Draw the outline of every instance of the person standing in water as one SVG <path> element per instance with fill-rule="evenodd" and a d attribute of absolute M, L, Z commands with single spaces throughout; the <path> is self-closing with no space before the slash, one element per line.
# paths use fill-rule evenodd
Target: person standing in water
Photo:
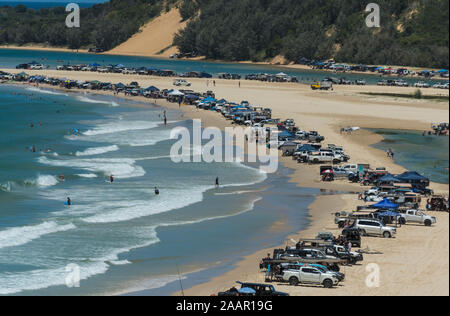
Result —
<path fill-rule="evenodd" d="M 216 177 L 215 184 L 216 188 L 219 188 L 220 184 L 219 181 L 219 177 Z"/>
<path fill-rule="evenodd" d="M 67 202 L 66 202 L 68 206 L 71 206 L 72 204 L 70 197 L 68 197 L 67 200 Z"/>
<path fill-rule="evenodd" d="M 158 196 L 160 193 L 159 189 L 155 186 L 155 190 L 154 191 L 156 196 Z"/>
<path fill-rule="evenodd" d="M 114 181 L 114 176 L 112 175 L 110 175 L 110 182 L 113 183 Z"/>

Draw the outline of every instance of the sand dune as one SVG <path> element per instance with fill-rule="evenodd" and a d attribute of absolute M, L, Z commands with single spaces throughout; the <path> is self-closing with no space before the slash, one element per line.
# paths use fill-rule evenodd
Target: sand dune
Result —
<path fill-rule="evenodd" d="M 175 8 L 170 11 L 161 15 L 148 23 L 137 33 L 133 37 L 105 54 L 128 55 L 136 56 L 161 57 L 167 57 L 179 50 L 175 47 L 171 47 L 174 35 L 181 29 L 185 27 L 187 22 L 183 22 L 178 9 Z"/>

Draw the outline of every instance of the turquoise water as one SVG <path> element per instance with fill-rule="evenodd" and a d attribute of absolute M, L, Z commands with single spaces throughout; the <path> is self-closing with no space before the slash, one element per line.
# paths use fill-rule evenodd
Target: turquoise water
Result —
<path fill-rule="evenodd" d="M 152 67 L 158 69 L 169 69 L 180 73 L 184 73 L 192 71 L 204 71 L 216 76 L 220 73 L 233 73 L 242 75 L 262 73 L 275 74 L 283 72 L 291 76 L 296 76 L 299 81 L 309 83 L 316 80 L 320 80 L 327 76 L 344 77 L 352 81 L 363 78 L 366 80 L 367 84 L 377 84 L 380 78 L 376 75 L 344 74 L 333 74 L 329 72 L 308 70 L 292 69 L 267 65 L 258 65 L 217 62 L 212 62 L 181 60 L 128 56 L 106 55 L 99 55 L 82 53 L 58 52 L 0 49 L 0 68 L 13 68 L 20 64 L 36 61 L 54 68 L 58 65 L 67 64 L 87 64 L 98 63 L 104 65 L 113 65 L 122 64 L 128 67 Z M 405 79 L 412 84 L 418 80 L 413 79 Z"/>
<path fill-rule="evenodd" d="M 395 154 L 395 162 L 403 166 L 407 169 L 412 171 L 416 171 L 428 177 L 435 182 L 449 184 L 449 137 L 427 136 L 423 136 L 423 132 L 415 131 L 390 130 L 384 129 L 377 129 L 373 131 L 383 136 L 384 140 L 374 146 L 385 151 L 392 147 Z"/>
<path fill-rule="evenodd" d="M 169 139 L 170 129 L 176 126 L 191 128 L 191 122 L 183 120 L 177 111 L 168 111 L 169 127 L 164 127 L 160 119 L 163 109 L 156 106 L 141 107 L 139 103 L 109 96 L 67 93 L 30 87 L 3 85 L 0 89 L 0 223 L 0 295 L 70 295 L 111 294 L 159 288 L 177 278 L 177 266 L 184 272 L 207 268 L 214 264 L 230 262 L 255 249 L 279 243 L 287 232 L 296 231 L 307 224 L 307 207 L 318 191 L 307 189 L 284 189 L 288 181 L 288 172 L 283 169 L 272 175 L 264 175 L 257 168 L 237 163 L 200 163 L 174 164 L 168 156 L 174 140 Z M 66 288 L 67 267 L 73 264 L 80 266 L 81 284 L 79 288 Z M 282 218 L 287 219 L 286 231 L 271 231 L 271 225 Z M 221 179 L 222 188 L 217 190 L 213 187 L 216 176 Z M 74 204 L 70 208 L 63 204 L 68 196 Z M 157 198 L 154 194 L 154 186 L 158 186 L 162 193 Z M 111 173 L 116 179 L 113 185 L 106 181 Z M 58 176 L 65 174 L 65 182 L 60 182 Z M 73 135 L 73 129 L 80 129 L 80 134 Z M 30 150 L 34 145 L 36 152 Z"/>

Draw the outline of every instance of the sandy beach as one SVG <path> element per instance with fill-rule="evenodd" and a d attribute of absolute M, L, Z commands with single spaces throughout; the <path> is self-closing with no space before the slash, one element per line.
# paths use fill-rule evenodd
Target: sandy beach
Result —
<path fill-rule="evenodd" d="M 406 170 L 387 157 L 386 153 L 370 146 L 381 141 L 381 136 L 371 133 L 363 128 L 381 128 L 428 131 L 432 123 L 449 122 L 449 101 L 435 101 L 364 95 L 364 92 L 411 94 L 417 89 L 409 88 L 366 86 L 336 86 L 333 92 L 313 92 L 308 85 L 281 83 L 267 83 L 243 80 L 239 89 L 237 81 L 216 80 L 215 87 L 210 79 L 208 86 L 206 79 L 189 79 L 195 91 L 213 90 L 217 97 L 237 102 L 247 100 L 253 105 L 272 108 L 274 117 L 283 119 L 292 118 L 303 130 L 316 130 L 326 137 L 325 143 L 343 146 L 353 163 L 368 163 L 373 167 L 386 167 L 391 173 L 400 173 Z M 407 225 L 401 228 L 395 239 L 363 238 L 363 248 L 367 247 L 372 251 L 381 251 L 383 255 L 366 255 L 363 264 L 343 269 L 347 280 L 340 286 L 332 290 L 315 287 L 292 287 L 275 283 L 277 290 L 288 292 L 292 295 L 391 295 L 449 295 L 449 225 L 448 214 L 429 212 L 438 219 L 437 225 L 430 227 Z M 338 234 L 332 213 L 343 210 L 351 210 L 362 204 L 355 194 L 320 195 L 310 207 L 311 224 L 308 229 L 297 233 L 292 238 L 315 237 L 318 231 L 328 231 Z M 210 295 L 233 287 L 236 280 L 259 282 L 264 282 L 264 274 L 259 272 L 259 261 L 273 249 L 262 249 L 244 258 L 230 271 L 205 283 L 186 290 L 185 295 Z M 154 85 L 160 88 L 173 88 L 172 82 L 174 78 L 148 77 L 133 75 L 68 72 L 52 70 L 26 72 L 28 73 L 77 80 L 99 80 L 113 83 L 138 81 L 143 87 Z M 325 184 L 320 181 L 318 167 L 298 164 L 290 158 L 279 158 L 283 165 L 294 170 L 291 180 L 301 186 L 343 192 L 359 192 L 365 189 L 359 185 L 340 181 Z M 198 110 L 189 106 L 181 106 L 185 117 L 202 119 L 203 125 L 223 128 L 230 123 L 216 112 Z M 365 285 L 367 274 L 366 267 L 372 263 L 379 264 L 381 275 L 380 288 L 370 288 Z M 422 93 L 427 96 L 436 95 L 448 97 L 448 90 L 422 89 Z M 341 135 L 340 128 L 357 126 L 364 129 L 351 135 Z M 438 193 L 448 195 L 448 185 L 432 183 L 431 187 Z M 177 105 L 158 100 L 157 105 L 179 109 Z M 143 98 L 132 98 L 148 102 L 154 101 Z M 8 72 L 22 72 L 18 70 L 3 69 Z M 280 240 L 280 247 L 285 247 L 285 242 Z"/>

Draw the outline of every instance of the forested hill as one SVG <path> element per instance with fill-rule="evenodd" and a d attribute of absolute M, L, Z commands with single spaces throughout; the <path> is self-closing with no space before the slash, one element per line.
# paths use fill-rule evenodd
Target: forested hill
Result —
<path fill-rule="evenodd" d="M 109 50 L 125 41 L 138 31 L 141 26 L 177 2 L 178 0 L 112 0 L 106 3 L 93 5 L 92 7 L 81 9 L 80 28 L 68 28 L 64 25 L 68 14 L 63 6 L 53 8 L 36 10 L 27 8 L 23 5 L 13 6 L 0 6 L 0 45 L 11 44 L 22 45 L 31 43 L 65 47 L 76 49 L 89 46 L 95 46 L 103 50 Z"/>
<path fill-rule="evenodd" d="M 126 41 L 148 21 L 177 5 L 184 20 L 189 20 L 187 27 L 175 36 L 174 43 L 182 53 L 195 53 L 208 58 L 233 61 L 249 60 L 256 61 L 267 61 L 277 56 L 282 56 L 289 62 L 299 63 L 307 59 L 323 60 L 333 58 L 338 62 L 398 65 L 440 68 L 449 68 L 449 0 L 443 0 L 236 0 L 113 0 L 81 10 L 81 27 L 69 29 L 64 25 L 67 14 L 63 7 L 37 10 L 29 9 L 21 5 L 14 7 L 0 6 L 0 45 L 41 44 L 75 49 L 92 46 L 108 51 Z M 368 28 L 365 23 L 365 6 L 371 2 L 376 2 L 381 7 L 381 28 Z"/>
<path fill-rule="evenodd" d="M 185 0 L 180 9 L 184 19 L 192 18 L 186 29 L 180 32 L 174 39 L 174 43 L 184 53 L 195 52 L 210 59 L 266 61 L 280 54 L 289 61 L 298 63 L 306 58 L 320 60 L 332 58 L 339 62 L 417 66 L 423 67 L 448 68 L 449 60 L 449 0 L 383 0 L 371 1 L 349 0 Z M 371 2 L 376 2 L 381 7 L 381 28 L 368 28 L 365 23 L 365 6 Z"/>

